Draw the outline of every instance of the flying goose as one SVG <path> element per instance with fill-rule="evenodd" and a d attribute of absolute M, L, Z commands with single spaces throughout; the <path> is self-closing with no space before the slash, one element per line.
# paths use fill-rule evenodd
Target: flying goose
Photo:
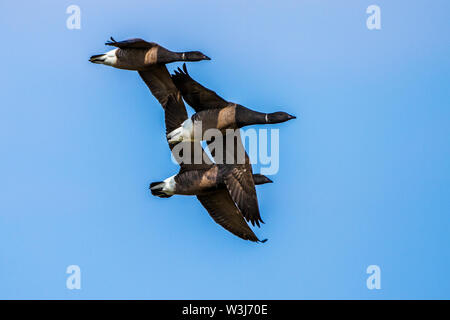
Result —
<path fill-rule="evenodd" d="M 232 160 L 231 172 L 224 181 L 227 186 L 232 190 L 231 195 L 233 200 L 241 211 L 247 221 L 255 225 L 260 226 L 259 222 L 263 222 L 260 215 L 255 186 L 256 179 L 252 178 L 253 174 L 251 164 L 242 142 L 239 129 L 230 134 L 224 135 L 222 141 L 222 145 L 213 144 L 214 140 L 207 141 L 211 154 L 216 162 L 220 164 L 226 160 L 228 161 L 230 156 Z M 183 65 L 184 73 L 180 68 L 172 78 L 173 82 L 182 95 L 184 99 L 197 113 L 192 117 L 194 118 L 199 114 L 210 114 L 215 111 L 226 112 L 230 104 L 220 97 L 215 92 L 204 87 L 190 77 L 187 72 L 185 64 Z M 175 143 L 169 133 L 167 136 L 169 144 Z M 210 121 L 211 127 L 214 127 L 214 121 Z M 145 74 L 140 76 L 145 80 L 146 80 Z M 188 138 L 181 141 L 193 141 Z M 147 81 L 148 86 L 151 81 Z M 236 103 L 231 106 L 236 107 Z"/>
<path fill-rule="evenodd" d="M 248 125 L 261 124 L 273 124 L 280 123 L 297 118 L 285 112 L 262 113 L 254 111 L 236 103 L 229 102 L 218 96 L 215 92 L 204 87 L 190 77 L 185 64 L 183 64 L 183 71 L 179 68 L 172 76 L 173 81 L 187 103 L 195 109 L 196 113 L 191 118 L 182 123 L 182 125 L 168 134 L 169 143 L 174 143 L 185 140 L 194 140 L 194 130 L 201 124 L 201 129 L 198 133 L 203 137 L 205 131 L 212 128 L 220 129 L 224 134 L 226 129 L 234 129 L 241 128 Z"/>
<path fill-rule="evenodd" d="M 214 144 L 212 149 L 211 144 L 215 141 L 207 141 L 211 152 L 220 169 L 217 173 L 222 180 L 216 182 L 220 184 L 225 184 L 230 191 L 230 195 L 246 220 L 253 225 L 260 226 L 260 222 L 264 223 L 260 215 L 252 168 L 249 158 L 243 147 L 239 129 L 232 134 L 225 136 L 222 140 L 223 144 L 221 146 Z M 176 88 L 172 79 L 166 77 L 167 68 L 158 67 L 147 71 L 139 71 L 140 75 L 147 85 L 152 93 L 160 102 L 165 107 L 168 97 L 169 92 L 177 95 L 181 95 L 180 91 Z M 178 115 L 184 118 L 182 122 L 178 117 L 177 124 L 185 123 L 188 118 L 186 110 L 183 103 L 183 110 L 180 109 Z M 191 105 L 197 112 L 199 102 L 204 108 L 203 112 L 209 112 L 206 102 L 205 104 L 201 98 Z M 199 149 L 201 144 L 190 139 L 180 141 L 187 144 L 191 143 L 191 150 Z M 173 126 L 173 122 L 170 124 L 166 123 L 166 134 L 179 126 Z M 177 142 L 170 141 L 169 135 L 167 135 L 168 142 L 172 149 Z M 188 190 L 181 190 L 180 186 L 178 191 L 180 194 L 192 192 Z M 175 115 L 166 113 L 166 121 Z M 210 159 L 204 154 L 202 159 L 206 158 L 212 163 Z M 230 141 L 231 149 L 226 143 Z M 220 149 L 223 153 L 217 153 Z M 191 159 L 191 163 L 194 163 L 194 159 Z M 161 193 L 155 194 L 161 197 Z M 231 162 L 225 161 L 231 159 Z"/>
<path fill-rule="evenodd" d="M 111 41 L 106 42 L 105 45 L 116 47 L 116 48 L 104 54 L 92 55 L 89 61 L 93 63 L 108 65 L 119 69 L 136 70 L 144 70 L 156 64 L 165 64 L 177 61 L 192 61 L 211 60 L 211 59 L 199 51 L 179 52 L 173 52 L 153 42 L 148 42 L 142 39 L 136 38 L 117 42 L 111 36 Z"/>
<path fill-rule="evenodd" d="M 268 178 L 262 175 L 250 175 L 250 181 L 246 181 L 245 175 L 234 165 L 214 164 L 205 153 L 199 142 L 191 141 L 182 141 L 181 144 L 191 144 L 191 148 L 200 148 L 203 161 L 199 164 L 194 162 L 192 158 L 186 161 L 173 153 L 180 166 L 179 172 L 163 181 L 154 182 L 150 184 L 151 193 L 156 196 L 166 198 L 176 194 L 185 195 L 195 195 L 214 220 L 224 228 L 242 239 L 258 242 L 264 242 L 267 240 L 259 240 L 246 222 L 240 206 L 242 199 L 247 199 L 248 203 L 257 204 L 256 191 L 249 196 L 245 194 L 247 185 L 253 186 L 253 192 L 255 183 L 260 184 L 272 182 Z M 144 79 L 150 90 L 163 107 L 165 114 L 166 133 L 172 131 L 183 123 L 188 117 L 187 112 L 180 93 L 175 86 L 165 65 L 160 64 L 147 71 L 140 71 L 140 75 Z M 169 144 L 172 151 L 178 144 Z M 258 223 L 259 211 L 258 215 L 253 222 Z"/>

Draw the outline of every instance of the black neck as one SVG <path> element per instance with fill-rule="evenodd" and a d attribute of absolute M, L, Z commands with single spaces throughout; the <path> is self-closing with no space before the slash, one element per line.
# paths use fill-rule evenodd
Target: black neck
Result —
<path fill-rule="evenodd" d="M 266 124 L 268 120 L 267 114 L 251 110 L 242 106 L 237 106 L 236 109 L 236 123 L 239 128 L 240 128 L 247 125 L 262 124 Z"/>
<path fill-rule="evenodd" d="M 178 52 L 176 53 L 178 57 L 178 61 L 188 61 L 187 57 L 187 53 L 185 52 Z"/>
<path fill-rule="evenodd" d="M 180 61 L 190 61 L 189 59 L 188 52 L 172 52 L 167 50 L 165 51 L 162 50 L 158 51 L 158 62 L 164 63 L 168 63 Z"/>
<path fill-rule="evenodd" d="M 189 51 L 187 52 L 178 52 L 176 53 L 178 57 L 178 61 L 196 61 L 199 59 L 194 59 L 192 55 L 193 53 Z"/>

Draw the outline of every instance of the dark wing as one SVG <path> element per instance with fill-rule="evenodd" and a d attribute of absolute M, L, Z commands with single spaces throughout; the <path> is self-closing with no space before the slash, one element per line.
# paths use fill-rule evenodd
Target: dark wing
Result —
<path fill-rule="evenodd" d="M 182 71 L 179 67 L 172 76 L 172 80 L 178 89 L 181 93 L 185 101 L 197 112 L 209 109 L 223 108 L 230 104 L 228 102 L 216 94 L 215 92 L 204 87 L 197 82 L 191 78 L 187 71 L 185 63 Z"/>
<path fill-rule="evenodd" d="M 215 144 L 211 144 L 215 141 L 207 141 L 208 147 L 216 163 L 222 163 L 229 164 L 229 171 L 225 178 L 225 183 L 229 192 L 231 197 L 238 207 L 247 221 L 249 221 L 254 225 L 260 226 L 260 222 L 264 223 L 260 215 L 256 191 L 253 176 L 252 167 L 248 156 L 243 145 L 239 129 L 232 134 L 222 136 L 222 145 L 219 139 Z"/>
<path fill-rule="evenodd" d="M 180 93 L 175 86 L 165 65 L 156 65 L 145 71 L 137 71 L 152 93 L 160 103 L 164 109 L 165 115 L 166 134 L 178 128 L 188 117 L 186 109 Z M 168 144 L 176 160 L 180 165 L 182 170 L 202 169 L 207 165 L 213 164 L 211 160 L 204 151 L 199 142 L 183 142 L 176 144 Z M 186 156 L 186 160 L 184 157 L 185 152 L 190 151 Z"/>
<path fill-rule="evenodd" d="M 184 121 L 189 118 L 180 93 L 171 80 L 170 75 L 165 65 L 156 65 L 145 71 L 137 71 L 155 97 L 160 103 L 165 111 L 166 134 L 181 126 Z"/>
<path fill-rule="evenodd" d="M 239 210 L 234 203 L 227 191 L 223 189 L 205 195 L 197 196 L 198 199 L 208 212 L 215 222 L 222 226 L 224 228 L 242 239 L 257 242 L 265 242 L 265 240 L 260 241 L 244 220 Z"/>
<path fill-rule="evenodd" d="M 236 165 L 225 178 L 225 183 L 231 197 L 247 221 L 250 221 L 254 225 L 260 226 L 259 222 L 264 223 L 260 215 L 254 181 L 252 172 L 244 165 Z"/>
<path fill-rule="evenodd" d="M 135 38 L 117 42 L 118 41 L 115 41 L 113 37 L 110 37 L 111 41 L 106 41 L 105 45 L 117 47 L 122 49 L 125 48 L 146 48 L 148 49 L 158 45 L 156 43 L 152 42 L 148 42 L 144 40 L 139 38 Z"/>
<path fill-rule="evenodd" d="M 230 134 L 222 137 L 222 146 L 219 141 L 215 144 L 215 148 L 211 148 L 211 141 L 207 141 L 208 146 L 216 162 L 229 164 L 231 169 L 225 180 L 228 189 L 233 200 L 241 211 L 243 216 L 254 225 L 260 226 L 259 222 L 263 222 L 260 215 L 255 187 L 252 174 L 252 169 L 249 158 L 242 143 L 240 134 L 240 130 L 236 130 L 234 134 Z M 205 88 L 191 78 L 188 74 L 185 65 L 183 65 L 184 72 L 181 70 L 171 77 L 175 84 L 182 94 L 184 99 L 198 112 L 205 109 L 210 109 L 216 106 L 221 107 L 228 105 L 228 102 L 219 97 L 215 92 Z"/>

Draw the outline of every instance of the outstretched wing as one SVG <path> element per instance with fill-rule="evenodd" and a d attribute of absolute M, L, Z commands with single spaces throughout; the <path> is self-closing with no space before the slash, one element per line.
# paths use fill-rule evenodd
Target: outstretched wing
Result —
<path fill-rule="evenodd" d="M 222 189 L 203 195 L 196 196 L 215 221 L 227 230 L 239 237 L 243 239 L 258 242 L 265 242 L 266 240 L 260 241 L 249 227 L 244 219 L 244 216 L 253 223 L 256 222 L 258 226 L 260 219 L 251 167 L 244 149 L 245 159 L 245 164 L 233 166 L 231 171 L 228 175 L 225 182 L 228 190 Z M 145 71 L 139 71 L 140 75 L 149 88 L 152 93 L 162 105 L 165 113 L 166 132 L 170 132 L 179 127 L 187 118 L 187 113 L 180 93 L 177 89 L 172 81 L 165 65 L 159 65 Z M 200 164 L 195 164 L 191 154 L 191 159 L 189 163 L 185 163 L 184 160 L 177 159 L 177 154 L 174 155 L 181 167 L 181 170 L 187 170 L 198 169 L 204 166 L 211 164 L 211 160 L 206 156 L 199 142 L 181 142 L 181 144 L 190 144 L 192 148 L 200 147 L 202 155 L 202 159 L 207 159 L 210 161 L 204 161 Z M 243 148 L 240 135 L 236 139 L 236 148 Z M 169 145 L 173 153 L 175 148 L 180 146 L 180 143 L 176 145 Z M 254 196 L 252 196 L 251 189 L 253 188 Z M 253 212 L 255 207 L 257 215 Z M 250 182 L 246 181 L 249 176 Z M 253 206 L 252 210 L 248 206 Z"/>
<path fill-rule="evenodd" d="M 179 127 L 188 117 L 186 109 L 180 93 L 175 86 L 165 65 L 156 65 L 145 71 L 137 71 L 152 93 L 163 107 L 165 114 L 166 135 Z M 181 142 L 177 144 L 168 144 L 175 159 L 180 165 L 182 170 L 200 169 L 213 163 L 204 151 L 199 142 Z"/>
<path fill-rule="evenodd" d="M 257 197 L 252 172 L 243 166 L 235 166 L 227 176 L 225 179 L 226 186 L 231 197 L 238 207 L 245 219 L 255 225 L 260 226 L 260 222 L 264 223 L 260 215 Z"/>
<path fill-rule="evenodd" d="M 221 189 L 214 192 L 204 195 L 197 196 L 198 199 L 208 212 L 214 221 L 233 234 L 245 240 L 248 240 L 256 242 L 265 242 L 267 239 L 260 241 L 247 224 L 235 204 L 226 190 Z"/>
<path fill-rule="evenodd" d="M 242 213 L 246 220 L 259 227 L 262 220 L 260 215 L 251 164 L 242 142 L 239 129 L 233 134 L 226 135 L 222 137 L 223 144 L 216 143 L 215 148 L 211 148 L 212 140 L 206 142 L 216 163 L 222 163 L 229 164 L 231 169 L 225 180 L 226 185 L 231 197 Z M 192 79 L 189 75 L 185 65 L 183 65 L 183 70 L 179 69 L 172 77 L 175 84 L 182 94 L 184 99 L 198 112 L 204 110 L 216 108 L 221 108 L 230 104 L 220 97 L 213 91 L 207 89 Z"/>
<path fill-rule="evenodd" d="M 188 115 L 180 93 L 171 80 L 170 75 L 165 65 L 156 65 L 145 71 L 138 71 L 139 74 L 157 100 L 159 101 L 165 111 L 165 115 L 166 133 L 169 133 L 179 127 L 188 117 Z"/>
<path fill-rule="evenodd" d="M 243 145 L 239 129 L 232 133 L 222 136 L 222 143 L 212 140 L 206 142 L 216 163 L 220 163 L 229 164 L 229 171 L 225 178 L 225 183 L 229 192 L 231 197 L 238 207 L 247 221 L 251 222 L 254 225 L 260 226 L 260 222 L 264 223 L 260 215 L 256 191 L 253 176 L 252 167 L 248 156 Z"/>
<path fill-rule="evenodd" d="M 125 48 L 146 48 L 148 49 L 158 45 L 156 43 L 152 42 L 148 42 L 144 40 L 139 38 L 135 38 L 117 42 L 112 36 L 111 40 L 106 42 L 105 45 L 117 47 L 122 49 Z"/>
<path fill-rule="evenodd" d="M 175 85 L 181 93 L 185 101 L 197 112 L 209 109 L 223 108 L 230 104 L 218 95 L 213 91 L 204 87 L 197 82 L 191 78 L 187 71 L 186 64 L 183 64 L 183 71 L 179 67 L 172 76 L 172 79 Z"/>

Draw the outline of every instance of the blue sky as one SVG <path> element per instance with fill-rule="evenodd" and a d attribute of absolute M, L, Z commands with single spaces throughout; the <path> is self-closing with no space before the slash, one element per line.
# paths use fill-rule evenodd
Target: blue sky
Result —
<path fill-rule="evenodd" d="M 203 1 L 119 1 L 69 1 L 2 1 L 0 5 L 2 43 L 1 58 L 0 163 L 0 298 L 51 299 L 129 299 L 373 299 L 450 298 L 449 210 L 450 158 L 450 59 L 448 1 Z M 148 193 L 148 183 L 174 174 L 179 169 L 172 163 L 164 137 L 163 111 L 136 73 L 88 63 L 89 56 L 106 51 L 104 43 L 111 35 L 118 39 L 141 37 L 176 51 L 201 50 L 213 60 L 188 64 L 191 75 L 229 100 L 264 112 L 283 110 L 296 115 L 299 119 L 273 127 L 280 129 L 280 171 L 270 178 L 276 183 L 257 187 L 264 225 L 256 234 L 270 240 L 262 245 L 239 240 L 214 223 L 194 197 L 155 198 Z M 80 265 L 82 290 L 67 290 L 65 272 L 68 265 Z M 66 29 L 66 8 L 73 3 L 81 7 L 81 30 Z M 381 30 L 366 29 L 366 8 L 373 3 L 381 7 Z M 381 290 L 366 289 L 366 267 L 377 264 L 381 269 Z"/>

